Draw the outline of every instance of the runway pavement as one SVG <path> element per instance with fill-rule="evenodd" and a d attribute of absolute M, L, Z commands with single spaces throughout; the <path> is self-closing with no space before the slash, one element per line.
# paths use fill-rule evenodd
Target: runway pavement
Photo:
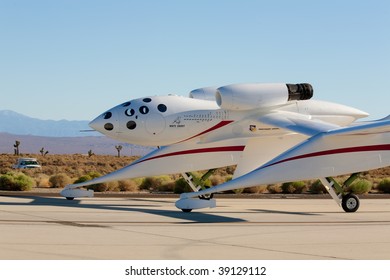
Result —
<path fill-rule="evenodd" d="M 390 199 L 363 199 L 358 213 L 345 213 L 330 199 L 217 199 L 217 208 L 198 210 L 191 213 L 184 213 L 175 208 L 174 203 L 176 199 L 163 197 L 107 197 L 89 198 L 70 201 L 56 197 L 30 196 L 0 196 L 0 259 L 5 260 L 30 259 L 93 259 L 272 259 L 390 259 Z"/>

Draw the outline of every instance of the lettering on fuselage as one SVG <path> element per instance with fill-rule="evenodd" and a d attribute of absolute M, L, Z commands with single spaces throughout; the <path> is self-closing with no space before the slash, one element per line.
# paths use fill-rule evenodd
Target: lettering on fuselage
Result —
<path fill-rule="evenodd" d="M 179 116 L 168 126 L 171 128 L 183 128 L 187 126 L 185 125 L 191 125 L 191 123 L 202 123 L 209 122 L 217 120 L 224 120 L 228 119 L 229 115 L 227 111 L 223 110 L 217 110 L 219 111 L 192 112 L 186 113 L 181 116 Z"/>
<path fill-rule="evenodd" d="M 176 118 L 172 123 L 172 124 L 169 125 L 169 127 L 174 128 L 181 128 L 185 127 L 185 124 L 181 124 L 181 118 L 180 116 Z"/>
<path fill-rule="evenodd" d="M 171 128 L 182 128 L 186 126 L 184 125 L 178 125 L 172 124 L 168 126 Z"/>
<path fill-rule="evenodd" d="M 217 110 L 219 111 L 200 112 L 196 112 L 185 114 L 183 116 L 185 121 L 208 122 L 215 120 L 224 120 L 228 119 L 228 112 L 225 110 Z"/>
<path fill-rule="evenodd" d="M 280 130 L 280 128 L 275 127 L 272 127 L 268 128 L 260 128 L 257 130 L 265 131 L 269 131 Z"/>
<path fill-rule="evenodd" d="M 273 131 L 280 130 L 280 128 L 276 127 L 258 127 L 255 125 L 249 125 L 249 129 L 251 132 L 262 131 Z"/>
<path fill-rule="evenodd" d="M 187 126 L 185 125 L 191 125 L 191 123 L 199 123 L 210 122 L 216 120 L 227 120 L 229 115 L 227 111 L 223 110 L 217 110 L 219 111 L 198 112 L 200 111 L 186 113 L 181 116 L 178 116 L 169 126 L 169 127 L 174 128 L 182 128 Z"/>

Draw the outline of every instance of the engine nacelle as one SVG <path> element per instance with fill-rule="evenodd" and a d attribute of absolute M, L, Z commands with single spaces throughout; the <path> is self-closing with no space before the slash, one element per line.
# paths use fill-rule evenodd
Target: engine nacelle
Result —
<path fill-rule="evenodd" d="M 297 84 L 290 84 L 274 83 L 266 84 L 252 83 L 250 84 L 235 84 L 221 87 L 217 89 L 215 96 L 217 104 L 223 109 L 232 110 L 248 110 L 283 105 L 292 100 L 305 100 L 310 99 L 313 95 L 313 89 L 311 85 L 307 83 Z"/>
<path fill-rule="evenodd" d="M 189 93 L 189 97 L 194 99 L 207 100 L 211 101 L 215 101 L 215 96 L 217 88 L 218 87 L 203 87 L 205 88 L 201 88 L 193 90 Z"/>

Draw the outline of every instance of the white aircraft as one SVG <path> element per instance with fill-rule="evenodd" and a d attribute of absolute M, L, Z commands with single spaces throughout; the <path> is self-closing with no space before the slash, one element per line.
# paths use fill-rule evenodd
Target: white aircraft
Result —
<path fill-rule="evenodd" d="M 61 193 L 67 199 L 86 196 L 93 196 L 93 191 L 81 189 L 81 187 L 104 182 L 140 177 L 167 174 L 182 173 L 194 192 L 181 194 L 180 198 L 175 206 L 185 212 L 195 209 L 217 206 L 213 193 L 253 186 L 319 178 L 333 199 L 347 212 L 355 212 L 359 206 L 359 199 L 353 194 L 347 192 L 347 186 L 356 178 L 355 173 L 341 186 L 331 177 L 389 166 L 390 160 L 390 116 L 381 120 L 369 122 L 354 122 L 369 115 L 357 109 L 334 103 L 312 100 L 313 90 L 311 84 L 260 84 L 254 83 L 202 88 L 191 91 L 189 98 L 174 95 L 146 97 L 126 102 L 111 109 L 99 116 L 89 124 L 92 128 L 114 139 L 134 144 L 161 147 L 127 166 L 114 172 L 87 182 L 67 186 Z M 202 183 L 195 184 L 191 171 L 212 169 L 237 164 L 233 180 L 214 187 L 205 188 Z M 204 177 L 212 173 L 208 172 Z"/>

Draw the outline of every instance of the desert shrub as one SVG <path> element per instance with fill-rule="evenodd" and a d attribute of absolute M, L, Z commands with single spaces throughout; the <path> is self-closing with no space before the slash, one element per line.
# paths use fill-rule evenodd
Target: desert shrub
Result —
<path fill-rule="evenodd" d="M 187 182 L 186 182 L 184 178 L 179 178 L 179 179 L 175 181 L 174 192 L 174 193 L 179 194 L 186 192 L 190 192 L 192 191 L 190 187 Z"/>
<path fill-rule="evenodd" d="M 242 188 L 238 189 L 234 189 L 230 191 L 226 191 L 223 193 L 231 193 L 231 192 L 235 194 L 242 194 L 244 191 L 244 189 Z"/>
<path fill-rule="evenodd" d="M 49 178 L 49 180 L 50 186 L 53 188 L 64 188 L 64 187 L 72 182 L 71 178 L 67 175 L 63 173 L 59 173 L 61 174 L 53 175 Z"/>
<path fill-rule="evenodd" d="M 223 191 L 223 193 L 228 194 L 239 194 L 243 193 L 244 189 L 242 188 L 238 189 L 236 189 L 227 191 Z M 224 183 L 230 181 L 233 179 L 233 176 L 229 175 L 228 174 L 225 178 L 225 182 L 221 182 Z"/>
<path fill-rule="evenodd" d="M 121 191 L 134 192 L 138 192 L 139 190 L 138 184 L 133 180 L 123 180 L 118 182 L 118 186 L 120 190 Z"/>
<path fill-rule="evenodd" d="M 75 185 L 77 183 L 82 183 L 87 181 L 92 180 L 92 177 L 88 175 L 84 175 L 78 178 L 78 179 L 74 181 Z"/>
<path fill-rule="evenodd" d="M 309 192 L 313 193 L 314 194 L 320 194 L 327 193 L 327 191 L 325 187 L 323 185 L 320 180 L 316 180 L 316 181 L 311 184 L 310 184 L 309 188 Z"/>
<path fill-rule="evenodd" d="M 140 189 L 143 190 L 151 190 L 156 189 L 159 183 L 155 177 L 145 177 L 140 186 Z"/>
<path fill-rule="evenodd" d="M 140 177 L 132 179 L 139 187 L 141 185 L 144 179 L 143 177 Z"/>
<path fill-rule="evenodd" d="M 13 168 L 7 167 L 3 167 L 1 168 L 0 169 L 0 174 L 6 174 L 10 172 L 13 172 L 14 170 Z"/>
<path fill-rule="evenodd" d="M 81 176 L 76 180 L 74 181 L 75 185 L 77 183 L 81 183 L 103 176 L 98 172 L 94 171 L 90 171 L 92 172 L 89 172 L 85 175 Z"/>
<path fill-rule="evenodd" d="M 283 193 L 290 194 L 299 194 L 303 192 L 306 188 L 306 184 L 304 182 L 300 181 L 296 182 L 287 182 L 282 184 L 281 188 Z"/>
<path fill-rule="evenodd" d="M 91 171 L 86 174 L 90 177 L 92 178 L 90 179 L 94 179 L 102 176 L 102 174 L 96 171 Z"/>
<path fill-rule="evenodd" d="M 348 191 L 349 191 L 355 194 L 361 194 L 368 193 L 371 189 L 373 184 L 366 180 L 362 179 L 356 181 L 351 185 L 349 186 Z"/>
<path fill-rule="evenodd" d="M 30 177 L 22 173 L 16 172 L 10 172 L 0 176 L 0 189 L 4 190 L 17 191 L 27 191 L 32 189 L 35 184 L 35 181 Z"/>
<path fill-rule="evenodd" d="M 157 191 L 171 191 L 174 189 L 174 185 L 170 184 L 172 181 L 170 177 L 165 175 L 161 176 L 149 177 L 144 178 L 140 186 L 141 191 L 142 190 Z"/>
<path fill-rule="evenodd" d="M 257 186 L 246 188 L 243 190 L 243 193 L 257 194 L 266 192 L 267 190 L 267 186 L 263 186 L 265 185 L 261 186 Z"/>
<path fill-rule="evenodd" d="M 234 174 L 236 167 L 237 166 L 229 166 L 227 167 L 226 168 L 226 173 L 232 175 Z"/>
<path fill-rule="evenodd" d="M 378 190 L 385 193 L 390 193 L 390 178 L 386 178 L 379 182 L 379 183 L 377 187 Z"/>
<path fill-rule="evenodd" d="M 175 183 L 174 181 L 170 181 L 160 185 L 157 189 L 158 191 L 163 192 L 173 192 L 175 187 Z"/>
<path fill-rule="evenodd" d="M 50 183 L 49 178 L 51 177 L 45 174 L 38 174 L 34 177 L 36 184 L 37 187 L 48 188 L 50 187 Z"/>
<path fill-rule="evenodd" d="M 275 185 L 271 184 L 273 185 L 268 185 L 267 187 L 267 191 L 272 194 L 277 194 L 282 193 L 282 189 L 280 185 Z"/>
<path fill-rule="evenodd" d="M 216 174 L 218 175 L 214 175 L 210 177 L 210 181 L 212 186 L 216 186 L 221 184 L 225 182 L 225 178 L 223 176 Z"/>
<path fill-rule="evenodd" d="M 225 182 L 228 182 L 232 180 L 233 178 L 233 176 L 231 175 L 227 175 L 225 178 Z"/>
<path fill-rule="evenodd" d="M 103 183 L 100 185 L 104 185 L 100 188 L 103 189 L 99 191 L 103 191 L 118 192 L 120 191 L 120 190 L 118 181 L 111 181 L 109 182 Z"/>
<path fill-rule="evenodd" d="M 159 191 L 166 192 L 172 192 L 174 188 L 174 182 L 170 176 L 167 175 L 157 176 L 157 180 L 159 184 L 157 187 L 158 192 Z"/>
<path fill-rule="evenodd" d="M 75 181 L 73 182 L 76 183 L 82 183 L 102 176 L 99 172 L 93 171 L 91 171 L 87 173 L 87 174 L 80 177 Z M 103 183 L 99 184 L 95 184 L 87 186 L 85 188 L 93 190 L 95 192 L 101 192 L 108 191 L 110 188 L 109 183 Z M 114 191 L 114 187 L 112 187 L 113 189 Z"/>
<path fill-rule="evenodd" d="M 98 184 L 95 184 L 84 187 L 88 189 L 86 190 L 93 190 L 95 192 L 104 192 L 109 190 L 109 185 L 106 183 L 102 183 Z"/>
<path fill-rule="evenodd" d="M 205 180 L 204 179 L 203 185 L 206 187 L 212 187 L 213 185 L 210 178 L 209 178 Z"/>

